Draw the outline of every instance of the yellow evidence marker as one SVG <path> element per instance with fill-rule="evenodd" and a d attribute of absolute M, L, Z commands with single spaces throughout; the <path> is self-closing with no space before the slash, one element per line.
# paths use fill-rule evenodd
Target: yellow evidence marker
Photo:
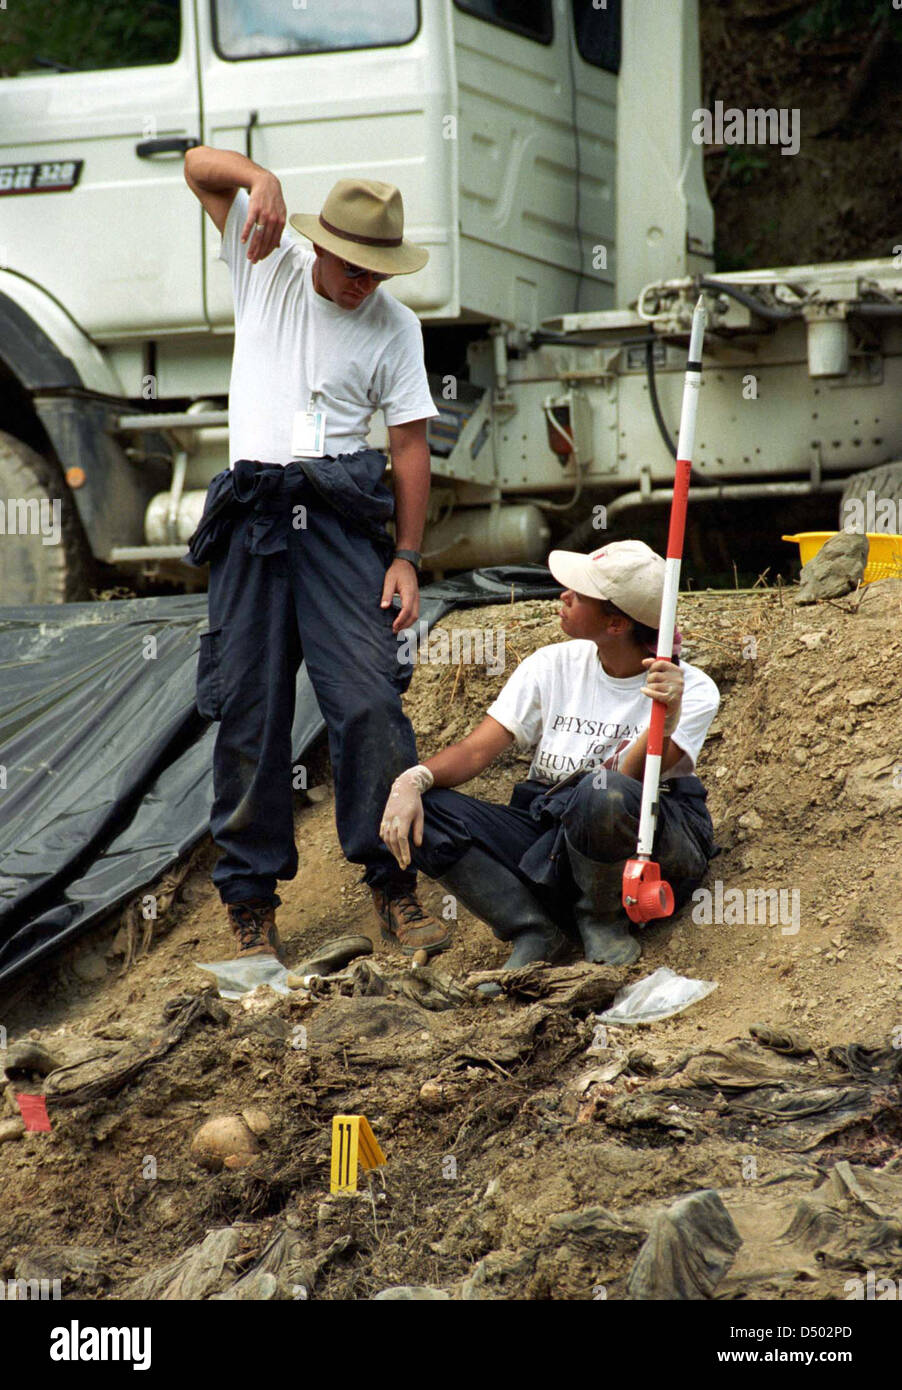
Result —
<path fill-rule="evenodd" d="M 361 1115 L 335 1115 L 333 1119 L 332 1131 L 331 1176 L 330 1190 L 332 1194 L 347 1193 L 357 1193 L 358 1163 L 366 1170 L 386 1164 L 386 1159 L 365 1116 Z"/>

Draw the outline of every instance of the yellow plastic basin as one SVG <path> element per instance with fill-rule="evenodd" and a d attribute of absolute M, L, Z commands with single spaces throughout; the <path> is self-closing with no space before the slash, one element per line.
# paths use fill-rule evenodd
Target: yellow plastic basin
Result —
<path fill-rule="evenodd" d="M 902 578 L 902 534 L 868 533 L 869 549 L 868 560 L 861 583 L 865 584 L 891 577 Z M 809 532 L 781 536 L 784 541 L 798 543 L 801 562 L 803 566 L 818 553 L 826 541 L 840 533 L 836 532 Z"/>

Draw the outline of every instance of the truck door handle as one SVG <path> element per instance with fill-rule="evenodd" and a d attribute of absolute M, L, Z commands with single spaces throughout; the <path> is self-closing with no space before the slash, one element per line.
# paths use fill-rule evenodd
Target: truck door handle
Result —
<path fill-rule="evenodd" d="M 195 137 L 167 137 L 146 140 L 139 142 L 135 147 L 136 154 L 142 158 L 151 158 L 159 154 L 177 153 L 184 154 L 188 149 L 198 146 L 201 142 Z"/>

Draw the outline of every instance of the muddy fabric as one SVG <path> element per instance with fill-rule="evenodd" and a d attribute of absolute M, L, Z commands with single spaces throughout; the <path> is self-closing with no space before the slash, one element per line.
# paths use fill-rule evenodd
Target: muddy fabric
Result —
<path fill-rule="evenodd" d="M 844 1068 L 812 1057 L 782 1056 L 765 1050 L 748 1040 L 738 1039 L 688 1058 L 680 1073 L 682 1087 L 647 1088 L 645 1095 L 656 1095 L 661 1102 L 677 1098 L 699 1113 L 706 1128 L 735 1136 L 737 1121 L 766 1148 L 799 1153 L 811 1151 L 847 1132 L 894 1122 L 898 1109 L 898 1077 L 894 1049 L 873 1050 L 853 1045 L 830 1052 L 845 1062 Z"/>
<path fill-rule="evenodd" d="M 902 1251 L 902 1176 L 841 1161 L 835 1164 L 827 1182 L 797 1202 L 790 1221 L 779 1240 L 784 1243 L 794 1243 L 813 1254 L 819 1265 L 850 1270 L 864 1270 L 895 1266 Z"/>
<path fill-rule="evenodd" d="M 235 1256 L 239 1253 L 241 1242 L 240 1233 L 234 1227 L 225 1227 L 217 1230 L 210 1231 L 204 1239 L 167 1264 L 142 1276 L 132 1286 L 129 1292 L 130 1298 L 141 1301 L 150 1300 L 180 1301 L 206 1299 L 236 1276 Z"/>
<path fill-rule="evenodd" d="M 352 1245 L 352 1238 L 346 1235 L 338 1238 L 324 1250 L 312 1256 L 307 1253 L 306 1242 L 300 1234 L 289 1228 L 277 1233 L 264 1248 L 254 1266 L 224 1292 L 211 1295 L 211 1301 L 247 1301 L 292 1300 L 309 1297 L 322 1270 Z"/>
<path fill-rule="evenodd" d="M 831 1047 L 827 1053 L 827 1059 L 842 1070 L 858 1078 L 891 1082 L 902 1082 L 902 1050 L 894 1047 L 881 1047 L 875 1048 L 855 1043 Z"/>
<path fill-rule="evenodd" d="M 543 964 L 531 964 L 515 970 L 492 970 L 475 972 L 467 977 L 466 986 L 473 988 L 484 982 L 497 982 L 510 998 L 518 1000 L 541 1000 L 558 1008 L 584 1011 L 587 1007 L 599 1010 L 610 1003 L 622 983 L 625 972 L 620 967 L 582 963 L 550 967 Z"/>
<path fill-rule="evenodd" d="M 677 1201 L 656 1219 L 631 1271 L 628 1282 L 629 1297 L 639 1300 L 702 1300 L 710 1297 L 720 1280 L 730 1267 L 741 1244 L 741 1238 L 722 1200 L 716 1191 L 710 1190 L 692 1194 Z"/>
<path fill-rule="evenodd" d="M 203 1023 L 224 1026 L 229 1023 L 229 1014 L 215 996 L 206 993 L 194 996 L 186 996 L 170 1002 L 165 1013 L 168 1019 L 153 1033 L 136 1038 L 117 1047 L 111 1056 L 100 1044 L 95 1050 L 95 1055 L 80 1061 L 62 1065 L 48 1074 L 42 1084 L 49 1106 L 72 1107 L 115 1094 L 131 1081 L 149 1064 L 162 1058 L 183 1039 L 190 1030 Z"/>
<path fill-rule="evenodd" d="M 709 1048 L 687 1059 L 683 1072 L 684 1077 L 700 1085 L 716 1087 L 725 1092 L 743 1091 L 765 1086 L 804 1084 L 818 1073 L 812 1063 L 772 1054 L 748 1039 L 730 1040 L 719 1047 Z"/>
<path fill-rule="evenodd" d="M 758 1023 L 750 1025 L 749 1032 L 756 1042 L 763 1046 L 780 1053 L 791 1056 L 805 1056 L 813 1053 L 813 1049 L 808 1041 L 804 1037 L 784 1029 L 774 1028 L 766 1024 Z"/>
<path fill-rule="evenodd" d="M 786 1092 L 772 1092 L 765 1088 L 735 1099 L 731 1104 L 731 1111 L 752 1123 L 764 1126 L 760 1142 L 769 1148 L 798 1153 L 813 1150 L 841 1133 L 874 1119 L 881 1109 L 880 1098 L 865 1087 L 831 1085 Z"/>

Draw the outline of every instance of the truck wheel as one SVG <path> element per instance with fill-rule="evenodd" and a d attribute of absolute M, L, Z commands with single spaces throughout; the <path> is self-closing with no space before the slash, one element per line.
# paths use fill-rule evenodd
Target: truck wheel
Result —
<path fill-rule="evenodd" d="M 897 517 L 902 514 L 902 461 L 895 461 L 858 473 L 849 479 L 843 491 L 839 512 L 839 528 L 843 527 L 847 517 L 846 504 L 848 500 L 860 500 L 865 504 L 869 490 L 876 499 L 889 499 L 895 503 Z M 897 523 L 901 528 L 902 523 Z"/>
<path fill-rule="evenodd" d="M 90 552 L 70 494 L 54 466 L 26 444 L 0 430 L 0 501 L 3 524 L 0 530 L 0 604 L 8 606 L 75 601 L 88 598 L 92 564 Z M 53 529 L 59 519 L 59 540 Z"/>

